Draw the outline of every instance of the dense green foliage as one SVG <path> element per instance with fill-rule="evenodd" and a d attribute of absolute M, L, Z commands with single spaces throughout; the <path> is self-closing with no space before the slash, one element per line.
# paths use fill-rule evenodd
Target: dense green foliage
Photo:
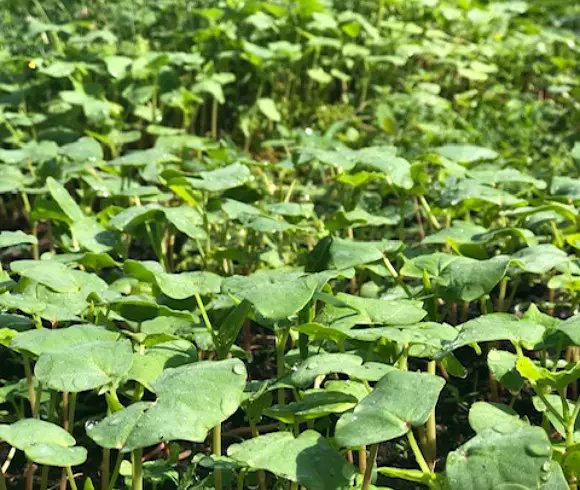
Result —
<path fill-rule="evenodd" d="M 571 1 L 379 0 L 162 0 L 0 1 L 0 488 L 132 488 L 320 490 L 410 488 L 441 490 L 576 489 L 580 475 L 580 319 L 580 208 L 580 4 Z"/>

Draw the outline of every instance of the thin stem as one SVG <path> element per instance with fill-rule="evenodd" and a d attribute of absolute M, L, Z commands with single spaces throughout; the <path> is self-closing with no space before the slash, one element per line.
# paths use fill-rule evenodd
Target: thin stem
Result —
<path fill-rule="evenodd" d="M 34 481 L 34 474 L 36 467 L 31 461 L 28 461 L 27 465 L 26 476 L 26 481 L 25 486 L 26 484 L 26 490 L 31 490 L 33 489 Z"/>
<path fill-rule="evenodd" d="M 195 296 L 197 304 L 199 308 L 205 325 L 208 330 L 212 335 L 212 338 L 214 333 L 212 325 L 202 300 L 199 294 L 196 293 Z"/>
<path fill-rule="evenodd" d="M 507 291 L 508 278 L 504 277 L 501 281 L 500 283 L 499 296 L 498 295 L 497 310 L 499 312 L 503 312 L 504 310 L 505 303 L 505 299 Z"/>
<path fill-rule="evenodd" d="M 432 473 L 420 449 L 413 433 L 412 428 L 409 428 L 409 430 L 407 433 L 407 437 L 412 450 L 416 460 L 421 470 L 425 473 Z"/>
<path fill-rule="evenodd" d="M 289 332 L 286 328 L 281 332 L 277 331 L 276 338 L 276 356 L 277 376 L 279 380 L 285 373 L 285 361 L 284 359 L 285 349 L 289 333 Z M 284 391 L 281 387 L 278 391 L 278 404 L 284 404 Z"/>
<path fill-rule="evenodd" d="M 539 390 L 536 393 L 542 401 L 546 407 L 564 427 L 565 426 L 567 425 L 566 422 L 562 416 L 547 399 L 543 393 Z"/>
<path fill-rule="evenodd" d="M 113 490 L 115 486 L 120 470 L 121 465 L 124 458 L 123 452 L 119 451 L 116 460 L 112 475 L 108 485 L 107 490 Z"/>
<path fill-rule="evenodd" d="M 78 490 L 75 480 L 72 470 L 70 466 L 67 466 L 66 468 L 66 472 L 68 480 L 70 484 L 72 490 Z"/>
<path fill-rule="evenodd" d="M 429 220 L 432 226 L 436 229 L 441 229 L 441 225 L 437 219 L 433 214 L 430 206 L 424 196 L 420 195 L 419 198 L 420 203 L 428 217 Z"/>
<path fill-rule="evenodd" d="M 372 473 L 376 461 L 378 450 L 378 444 L 371 445 L 369 458 L 364 476 L 362 485 L 360 490 L 368 490 L 371 481 Z"/>
<path fill-rule="evenodd" d="M 212 102 L 211 123 L 211 131 L 212 137 L 213 139 L 217 139 L 218 127 L 218 101 L 214 98 Z"/>
<path fill-rule="evenodd" d="M 142 456 L 143 449 L 137 449 L 132 452 L 132 490 L 143 490 L 143 481 Z"/>
<path fill-rule="evenodd" d="M 101 490 L 108 490 L 108 487 L 110 475 L 110 449 L 106 448 L 103 448 L 102 452 L 101 475 Z"/>
<path fill-rule="evenodd" d="M 383 261 L 385 266 L 391 275 L 401 286 L 409 298 L 414 298 L 410 290 L 406 284 L 393 266 L 392 264 L 386 256 L 383 256 Z"/>
<path fill-rule="evenodd" d="M 41 478 L 41 490 L 47 490 L 48 484 L 49 468 L 50 467 L 45 465 L 42 467 Z"/>
<path fill-rule="evenodd" d="M 217 424 L 214 428 L 212 434 L 212 451 L 214 456 L 220 457 L 222 449 L 221 432 L 221 424 Z M 221 469 L 217 468 L 214 471 L 214 476 L 215 490 L 222 490 L 223 486 L 222 479 L 222 474 Z"/>
<path fill-rule="evenodd" d="M 23 356 L 24 364 L 24 368 L 27 382 L 27 386 L 31 410 L 34 418 L 39 418 L 39 412 L 37 411 L 36 396 L 36 392 L 34 386 L 30 361 L 30 358 L 26 354 Z"/>
<path fill-rule="evenodd" d="M 358 449 L 358 458 L 359 472 L 362 476 L 366 473 L 367 463 L 367 459 L 366 446 L 360 446 Z"/>
<path fill-rule="evenodd" d="M 1 473 L 3 474 L 7 473 L 13 458 L 16 452 L 16 448 L 15 447 L 11 447 L 6 459 L 0 470 Z"/>
<path fill-rule="evenodd" d="M 70 394 L 70 398 L 68 416 L 68 427 L 69 433 L 73 433 L 76 404 L 77 394 L 78 393 L 74 392 Z"/>
<path fill-rule="evenodd" d="M 427 460 L 430 470 L 434 471 L 437 453 L 436 450 L 437 439 L 436 430 L 436 420 L 435 409 L 433 409 L 426 423 L 426 446 Z M 436 375 L 436 361 L 429 361 L 428 366 L 428 373 L 432 375 Z"/>

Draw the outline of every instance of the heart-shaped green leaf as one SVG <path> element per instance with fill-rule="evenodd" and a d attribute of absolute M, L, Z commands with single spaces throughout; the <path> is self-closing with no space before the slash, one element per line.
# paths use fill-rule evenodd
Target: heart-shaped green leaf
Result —
<path fill-rule="evenodd" d="M 486 430 L 499 426 L 502 431 L 511 425 L 515 430 L 519 427 L 528 425 L 525 421 L 521 420 L 516 411 L 506 405 L 497 403 L 477 402 L 471 406 L 469 413 L 469 423 L 476 433 L 480 433 Z"/>
<path fill-rule="evenodd" d="M 446 469 L 446 480 L 450 490 L 495 490 L 501 488 L 521 488 L 532 489 L 538 488 L 550 478 L 552 446 L 544 430 L 538 427 L 523 426 L 517 429 L 508 424 L 485 430 L 455 451 L 448 455 Z"/>
<path fill-rule="evenodd" d="M 29 260 L 18 260 L 10 263 L 11 270 L 21 276 L 31 279 L 47 286 L 57 292 L 62 293 L 71 293 L 80 290 L 80 285 L 75 279 L 74 275 L 70 269 L 64 265 L 58 262 L 50 260 L 43 260 L 39 261 Z"/>
<path fill-rule="evenodd" d="M 353 412 L 342 415 L 336 425 L 335 437 L 339 445 L 343 447 L 354 447 L 379 443 L 399 437 L 407 433 L 411 427 L 424 424 L 435 406 L 440 392 L 445 384 L 444 379 L 428 374 L 395 370 L 385 375 L 374 388 L 373 392 L 361 401 L 355 408 Z"/>
<path fill-rule="evenodd" d="M 157 378 L 161 375 L 164 369 L 172 368 L 191 363 L 196 362 L 198 358 L 197 351 L 191 343 L 182 339 L 158 343 L 152 346 L 146 351 L 144 355 L 134 354 L 132 365 L 127 377 L 139 382 L 149 389 L 152 389 L 152 385 Z"/>
<path fill-rule="evenodd" d="M 309 490 L 345 490 L 351 487 L 354 476 L 354 468 L 344 459 L 340 453 L 330 447 L 323 436 L 312 430 L 307 430 L 295 438 L 290 432 L 279 432 L 265 435 L 250 439 L 240 444 L 234 444 L 228 448 L 228 455 L 237 461 L 254 470 L 262 469 L 289 480 L 294 481 L 306 486 Z"/>
<path fill-rule="evenodd" d="M 227 419 L 237 410 L 241 402 L 247 374 L 244 364 L 239 359 L 229 359 L 222 361 L 203 361 L 175 368 L 166 369 L 153 384 L 152 388 L 158 396 L 156 402 L 138 402 L 108 417 L 87 431 L 88 435 L 102 447 L 119 449 L 125 452 L 159 443 L 160 441 L 183 440 L 195 442 L 203 442 L 211 428 Z"/>
<path fill-rule="evenodd" d="M 62 349 L 49 351 L 41 354 L 35 366 L 35 374 L 39 381 L 49 388 L 60 391 L 77 392 L 95 389 L 110 384 L 118 384 L 127 374 L 132 364 L 133 354 L 130 342 L 124 340 L 115 342 L 105 341 L 86 343 Z"/>
<path fill-rule="evenodd" d="M 87 450 L 81 447 L 74 447 L 77 441 L 66 431 L 57 425 L 37 419 L 23 419 L 11 425 L 0 425 L 0 438 L 12 446 L 25 452 L 26 456 L 33 462 L 50 466 L 59 466 L 63 467 L 80 465 L 87 460 Z"/>

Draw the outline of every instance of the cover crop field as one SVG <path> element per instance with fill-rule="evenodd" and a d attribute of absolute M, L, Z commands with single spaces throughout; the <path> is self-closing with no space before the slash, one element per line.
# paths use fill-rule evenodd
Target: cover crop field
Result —
<path fill-rule="evenodd" d="M 576 0 L 92 0 L 0 0 L 0 490 L 31 489 L 327 490 L 416 489 L 447 490 L 566 490 L 580 485 L 580 131 L 580 3 Z"/>

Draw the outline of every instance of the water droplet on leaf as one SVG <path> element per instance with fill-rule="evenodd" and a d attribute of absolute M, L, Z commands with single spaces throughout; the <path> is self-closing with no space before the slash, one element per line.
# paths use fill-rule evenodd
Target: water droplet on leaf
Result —
<path fill-rule="evenodd" d="M 237 364 L 239 363 L 235 364 L 233 368 L 233 372 L 240 375 L 245 374 L 245 367 L 241 364 Z"/>
<path fill-rule="evenodd" d="M 551 448 L 549 444 L 545 443 L 546 444 L 540 443 L 533 443 L 526 446 L 526 451 L 529 455 L 533 456 L 542 457 L 549 456 L 551 452 Z"/>

